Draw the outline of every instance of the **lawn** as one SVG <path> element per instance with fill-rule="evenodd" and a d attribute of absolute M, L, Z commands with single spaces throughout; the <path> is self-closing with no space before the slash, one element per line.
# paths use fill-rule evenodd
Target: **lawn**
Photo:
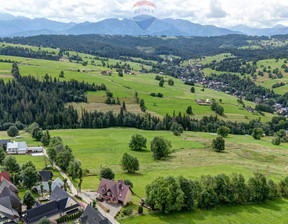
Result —
<path fill-rule="evenodd" d="M 272 137 L 266 137 L 261 140 L 255 140 L 250 136 L 244 136 L 230 135 L 226 140 L 226 151 L 223 153 L 216 153 L 210 147 L 212 139 L 215 139 L 215 134 L 190 132 L 184 132 L 181 136 L 177 137 L 168 131 L 146 131 L 134 129 L 120 128 L 112 128 L 108 129 L 89 129 L 67 130 L 50 130 L 51 136 L 59 136 L 63 139 L 64 143 L 70 146 L 73 152 L 74 156 L 82 162 L 82 168 L 87 170 L 88 174 L 83 178 L 82 189 L 95 191 L 100 181 L 99 176 L 100 169 L 104 167 L 110 167 L 116 174 L 115 179 L 130 179 L 134 185 L 133 191 L 142 197 L 145 197 L 145 186 L 149 184 L 155 179 L 160 176 L 183 176 L 190 179 L 195 180 L 199 178 L 203 175 L 215 175 L 223 173 L 229 175 L 234 172 L 243 174 L 247 180 L 256 171 L 262 172 L 270 178 L 278 181 L 287 175 L 287 157 L 288 155 L 287 144 L 282 144 L 278 147 L 271 144 Z M 213 223 L 223 221 L 223 223 L 246 223 L 246 220 L 253 222 L 257 218 L 254 213 L 248 213 L 246 212 L 253 209 L 260 214 L 266 214 L 272 216 L 277 216 L 276 221 L 280 222 L 285 219 L 287 213 L 283 212 L 287 205 L 285 200 L 259 205 L 240 206 L 234 207 L 222 208 L 211 211 L 198 211 L 191 213 L 177 213 L 170 216 L 165 216 L 158 214 L 143 216 L 132 219 L 121 220 L 121 223 L 177 223 L 177 220 L 181 220 L 180 223 L 193 223 L 194 221 L 198 223 Z M 155 136 L 162 136 L 171 141 L 173 152 L 169 157 L 160 161 L 156 161 L 153 159 L 149 144 Z M 129 174 L 123 171 L 120 164 L 121 158 L 125 152 L 137 157 L 140 163 L 140 170 L 135 174 Z M 147 138 L 147 150 L 140 152 L 131 151 L 128 146 L 132 135 L 140 134 Z M 32 160 L 35 164 L 38 170 L 44 167 L 45 162 L 43 158 L 35 158 L 27 156 L 17 156 L 18 163 L 23 164 L 25 161 Z M 21 132 L 22 140 L 26 140 L 31 145 L 38 145 L 27 133 Z M 133 203 L 137 205 L 140 199 L 133 195 Z M 0 138 L 6 138 L 7 134 L 1 131 Z M 277 207 L 277 211 L 273 210 L 273 206 Z"/>
<path fill-rule="evenodd" d="M 288 217 L 288 200 L 281 199 L 272 202 L 268 202 L 264 204 L 255 205 L 251 205 L 228 207 L 222 207 L 207 211 L 203 210 L 198 210 L 191 212 L 184 212 L 167 215 L 159 214 L 155 214 L 120 220 L 118 221 L 122 224 L 184 224 L 210 224 L 214 223 L 229 224 L 253 224 L 257 223 L 266 224 L 276 223 L 281 224 L 287 223 Z"/>
<path fill-rule="evenodd" d="M 142 196 L 145 192 L 145 186 L 159 176 L 176 175 L 174 176 L 183 175 L 190 178 L 197 178 L 203 175 L 224 173 L 241 172 L 248 178 L 253 172 L 258 171 L 264 172 L 272 178 L 278 180 L 287 174 L 286 167 L 286 156 L 288 155 L 287 144 L 283 144 L 279 146 L 272 145 L 271 138 L 265 138 L 259 141 L 254 140 L 251 136 L 242 136 L 230 135 L 226 140 L 227 152 L 218 154 L 212 151 L 210 147 L 211 142 L 215 135 L 207 133 L 186 132 L 180 137 L 173 136 L 172 132 L 158 131 L 146 131 L 131 129 L 112 128 L 110 129 L 98 129 L 94 130 L 90 129 L 80 130 L 57 130 L 51 131 L 51 136 L 61 136 L 66 144 L 71 147 L 76 158 L 81 160 L 83 168 L 89 170 L 90 175 L 84 178 L 83 185 L 83 189 L 90 189 L 95 190 L 99 181 L 98 175 L 101 167 L 111 167 L 116 174 L 116 178 L 130 178 L 134 183 L 136 192 Z M 169 158 L 157 162 L 153 160 L 152 153 L 149 149 L 149 144 L 154 136 L 163 136 L 171 141 L 174 152 Z M 121 157 L 126 152 L 138 158 L 140 163 L 140 169 L 137 175 L 131 175 L 123 172 L 120 163 Z M 137 133 L 145 136 L 148 140 L 148 149 L 143 152 L 131 152 L 128 146 L 131 136 Z"/>
<path fill-rule="evenodd" d="M 89 63 L 86 67 L 81 64 L 64 61 L 51 61 L 47 60 L 5 56 L 1 56 L 0 58 L 21 61 L 19 68 L 20 72 L 23 76 L 32 75 L 41 80 L 47 74 L 60 80 L 69 80 L 73 79 L 86 82 L 98 84 L 105 84 L 109 91 L 113 92 L 114 97 L 119 97 L 121 102 L 125 101 L 129 110 L 135 113 L 141 113 L 140 108 L 135 102 L 134 94 L 137 90 L 140 99 L 144 99 L 148 112 L 156 116 L 165 116 L 167 113 L 171 115 L 175 112 L 185 114 L 188 106 L 192 106 L 195 119 L 200 119 L 204 116 L 216 115 L 210 107 L 200 106 L 194 101 L 198 98 L 203 99 L 213 99 L 217 100 L 222 99 L 223 101 L 222 105 L 225 110 L 225 115 L 220 119 L 242 122 L 248 122 L 249 120 L 261 118 L 262 121 L 270 121 L 273 115 L 265 113 L 266 116 L 256 115 L 248 112 L 239 105 L 236 97 L 220 92 L 216 92 L 212 90 L 208 89 L 201 91 L 202 87 L 197 85 L 195 95 L 190 92 L 191 86 L 184 85 L 183 81 L 167 76 L 163 76 L 165 80 L 173 79 L 175 85 L 170 87 L 166 81 L 163 88 L 159 87 L 159 81 L 155 80 L 156 74 L 142 74 L 136 71 L 136 75 L 124 74 L 124 77 L 119 77 L 115 69 L 108 69 L 113 71 L 113 76 L 104 76 L 99 73 L 109 68 L 104 67 L 91 55 L 81 54 L 82 58 L 89 60 Z M 106 112 L 110 110 L 118 113 L 121 107 L 117 106 L 109 105 L 104 104 L 106 99 L 104 90 L 96 93 L 88 93 L 88 104 L 83 103 L 73 104 L 80 112 L 84 108 L 91 111 L 96 110 Z M 11 64 L 5 63 L 0 63 L 0 78 L 4 79 L 6 82 L 12 79 L 10 72 Z M 228 57 L 232 55 L 221 54 L 223 55 L 214 56 L 205 60 L 211 60 Z M 129 62 L 131 67 L 138 71 L 140 64 Z M 165 96 L 163 98 L 153 97 L 150 94 L 152 93 L 161 93 Z M 119 60 L 109 59 L 109 64 L 121 63 Z M 251 102 L 245 102 L 245 105 L 255 107 L 255 104 Z M 64 71 L 64 78 L 59 78 L 60 71 Z M 90 64 L 94 60 L 97 66 Z"/>
<path fill-rule="evenodd" d="M 116 175 L 115 179 L 127 179 L 131 180 L 134 186 L 133 191 L 142 197 L 145 197 L 145 186 L 150 183 L 159 176 L 182 176 L 194 180 L 199 178 L 203 175 L 215 175 L 224 173 L 229 175 L 234 172 L 243 174 L 247 180 L 256 170 L 263 173 L 276 181 L 278 181 L 287 175 L 287 157 L 288 155 L 287 144 L 283 144 L 279 146 L 275 146 L 271 144 L 272 137 L 267 137 L 258 141 L 249 136 L 244 136 L 230 135 L 226 140 L 226 153 L 216 153 L 210 149 L 211 142 L 215 135 L 208 133 L 204 133 L 186 132 L 180 137 L 173 136 L 171 132 L 159 131 L 145 131 L 133 129 L 109 128 L 111 129 L 93 130 L 89 129 L 85 130 L 55 130 L 50 132 L 52 136 L 61 136 L 65 144 L 69 144 L 76 158 L 82 161 L 83 168 L 90 170 L 90 175 L 83 178 L 82 189 L 96 190 L 100 181 L 98 176 L 99 172 L 102 167 L 110 167 L 114 171 Z M 177 213 L 167 216 L 156 214 L 121 220 L 120 223 L 191 223 L 255 223 L 261 215 L 261 223 L 269 223 L 273 220 L 278 223 L 283 223 L 287 218 L 287 200 L 279 200 L 274 202 L 270 202 L 266 204 L 230 207 L 217 209 L 210 211 L 202 211 L 198 210 L 192 213 Z M 169 158 L 157 162 L 152 159 L 152 154 L 149 150 L 149 143 L 155 136 L 163 136 L 171 141 L 172 146 L 175 151 Z M 121 169 L 120 162 L 122 155 L 126 152 L 138 158 L 140 162 L 140 170 L 135 174 L 128 174 Z M 138 133 L 144 136 L 148 139 L 148 149 L 143 152 L 134 152 L 130 150 L 128 146 L 131 135 Z M 137 205 L 140 199 L 133 195 L 132 202 Z"/>

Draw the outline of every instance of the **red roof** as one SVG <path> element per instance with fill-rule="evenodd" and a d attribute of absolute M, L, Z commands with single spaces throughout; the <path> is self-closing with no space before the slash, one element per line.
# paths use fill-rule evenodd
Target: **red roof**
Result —
<path fill-rule="evenodd" d="M 100 195 L 104 195 L 109 191 L 111 192 L 114 199 L 120 201 L 124 202 L 127 194 L 130 189 L 131 192 L 131 190 L 130 186 L 125 185 L 124 181 L 122 180 L 118 180 L 118 182 L 112 181 L 114 180 L 110 180 L 103 178 L 102 178 L 97 191 Z"/>
<path fill-rule="evenodd" d="M 5 179 L 9 181 L 10 183 L 11 181 L 9 175 L 10 174 L 6 171 L 1 173 L 0 174 L 0 181 L 1 183 L 3 179 Z"/>

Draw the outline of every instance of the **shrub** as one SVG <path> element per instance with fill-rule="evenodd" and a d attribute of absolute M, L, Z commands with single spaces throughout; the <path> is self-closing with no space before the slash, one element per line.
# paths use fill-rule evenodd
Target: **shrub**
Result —
<path fill-rule="evenodd" d="M 280 145 L 281 143 L 281 138 L 277 136 L 273 139 L 272 140 L 272 144 L 275 145 Z"/>
<path fill-rule="evenodd" d="M 110 180 L 114 179 L 115 175 L 111 168 L 103 168 L 100 172 L 100 176 L 101 178 L 110 179 Z"/>
<path fill-rule="evenodd" d="M 132 214 L 133 211 L 132 208 L 126 208 L 123 210 L 123 214 L 128 216 Z"/>
<path fill-rule="evenodd" d="M 143 206 L 139 206 L 138 209 L 138 214 L 143 214 Z"/>
<path fill-rule="evenodd" d="M 253 131 L 252 135 L 254 139 L 259 140 L 263 137 L 264 133 L 262 128 L 254 128 Z"/>
<path fill-rule="evenodd" d="M 19 133 L 19 131 L 17 127 L 13 125 L 14 126 L 9 127 L 9 129 L 7 131 L 8 136 L 12 137 L 16 137 Z"/>
<path fill-rule="evenodd" d="M 222 137 L 218 137 L 212 141 L 212 146 L 213 150 L 217 151 L 215 152 L 220 152 L 225 150 L 225 141 Z"/>

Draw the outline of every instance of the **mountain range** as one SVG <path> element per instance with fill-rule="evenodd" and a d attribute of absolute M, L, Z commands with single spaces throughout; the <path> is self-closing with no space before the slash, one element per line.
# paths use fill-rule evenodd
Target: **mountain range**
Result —
<path fill-rule="evenodd" d="M 229 28 L 231 29 L 217 27 L 212 25 L 202 25 L 190 22 L 191 21 L 180 19 L 155 19 L 154 23 L 146 30 L 141 29 L 133 19 L 106 19 L 98 22 L 68 23 L 59 22 L 42 18 L 31 19 L 24 17 L 18 17 L 8 14 L 0 14 L 0 37 L 31 36 L 43 34 L 71 34 L 75 35 L 84 34 L 97 34 L 120 35 L 142 35 L 165 36 L 199 36 L 203 37 L 227 35 L 230 34 L 241 34 L 257 36 L 270 36 L 280 34 L 288 34 L 288 27 L 280 25 L 270 28 L 263 29 L 257 28 L 252 28 L 244 25 L 240 25 Z"/>

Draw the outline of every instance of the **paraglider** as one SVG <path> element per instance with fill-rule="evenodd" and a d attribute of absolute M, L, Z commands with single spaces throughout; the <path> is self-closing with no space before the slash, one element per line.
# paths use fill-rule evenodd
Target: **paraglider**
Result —
<path fill-rule="evenodd" d="M 134 4 L 133 8 L 135 16 L 133 18 L 134 20 L 138 25 L 141 29 L 145 30 L 149 28 L 155 20 L 154 14 L 156 7 L 152 2 L 144 0 L 145 1 L 139 1 Z"/>

